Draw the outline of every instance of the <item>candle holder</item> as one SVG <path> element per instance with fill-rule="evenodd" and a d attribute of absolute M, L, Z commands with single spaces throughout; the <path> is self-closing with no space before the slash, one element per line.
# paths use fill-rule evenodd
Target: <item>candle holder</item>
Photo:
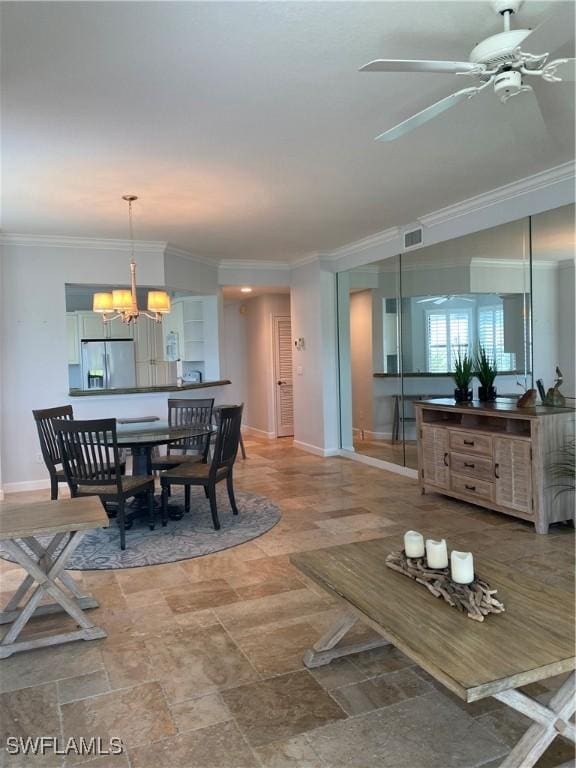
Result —
<path fill-rule="evenodd" d="M 386 559 L 386 566 L 412 579 L 426 587 L 436 597 L 441 598 L 451 606 L 464 613 L 472 620 L 483 622 L 485 615 L 503 613 L 505 609 L 503 604 L 496 599 L 497 590 L 491 588 L 489 584 L 477 576 L 468 584 L 458 584 L 451 579 L 449 567 L 441 569 L 433 569 L 428 566 L 425 557 L 415 558 L 408 558 L 404 550 L 400 552 L 391 552 Z"/>

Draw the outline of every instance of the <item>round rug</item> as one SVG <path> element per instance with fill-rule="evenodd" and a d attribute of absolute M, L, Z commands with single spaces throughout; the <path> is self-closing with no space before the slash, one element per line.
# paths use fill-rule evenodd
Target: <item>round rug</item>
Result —
<path fill-rule="evenodd" d="M 120 550 L 119 532 L 115 519 L 110 520 L 109 528 L 92 530 L 87 533 L 67 563 L 66 570 L 101 570 L 129 568 L 161 564 L 198 557 L 237 546 L 260 536 L 275 526 L 281 518 L 281 510 L 267 498 L 241 491 L 234 492 L 239 513 L 236 517 L 231 511 L 226 491 L 217 491 L 218 512 L 221 528 L 217 532 L 213 527 L 209 504 L 201 488 L 191 488 L 191 513 L 184 514 L 181 520 L 169 520 L 166 527 L 162 527 L 158 516 L 155 531 L 150 531 L 144 518 L 135 519 L 131 529 L 126 531 L 126 550 Z M 173 493 L 170 499 L 170 505 L 184 506 L 184 492 Z M 41 543 L 45 544 L 44 537 L 38 537 Z M 0 556 L 8 559 L 0 550 Z"/>

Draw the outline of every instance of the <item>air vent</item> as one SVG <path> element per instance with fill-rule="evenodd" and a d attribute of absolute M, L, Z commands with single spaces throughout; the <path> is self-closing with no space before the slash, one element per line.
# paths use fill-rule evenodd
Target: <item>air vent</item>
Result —
<path fill-rule="evenodd" d="M 422 226 L 418 228 L 404 232 L 404 249 L 406 250 L 418 247 L 423 244 L 423 231 Z"/>

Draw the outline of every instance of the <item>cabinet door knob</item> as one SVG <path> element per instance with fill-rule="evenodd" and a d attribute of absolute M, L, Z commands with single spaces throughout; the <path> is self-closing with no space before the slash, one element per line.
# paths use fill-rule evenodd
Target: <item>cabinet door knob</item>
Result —
<path fill-rule="evenodd" d="M 474 441 L 466 440 L 465 441 L 464 439 L 463 444 L 469 446 L 474 446 Z"/>
<path fill-rule="evenodd" d="M 496 463 L 494 467 L 494 473 L 496 478 L 498 479 L 500 478 L 499 469 L 499 463 Z"/>
<path fill-rule="evenodd" d="M 476 486 L 472 486 L 472 485 L 465 484 L 465 489 L 475 492 L 476 490 Z"/>
<path fill-rule="evenodd" d="M 444 455 L 444 464 L 445 466 L 449 466 L 449 462 L 448 459 L 449 455 L 448 452 L 445 452 Z"/>
<path fill-rule="evenodd" d="M 464 462 L 464 466 L 468 468 L 474 468 L 475 466 L 475 464 L 471 462 Z"/>

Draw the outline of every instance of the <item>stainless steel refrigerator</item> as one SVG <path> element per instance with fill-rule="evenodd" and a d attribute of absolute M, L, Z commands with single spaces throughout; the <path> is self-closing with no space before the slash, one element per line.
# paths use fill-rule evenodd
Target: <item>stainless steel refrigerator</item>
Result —
<path fill-rule="evenodd" d="M 135 349 L 134 340 L 118 339 L 96 340 L 82 339 L 81 347 L 82 389 L 104 389 L 127 388 L 136 386 Z"/>

